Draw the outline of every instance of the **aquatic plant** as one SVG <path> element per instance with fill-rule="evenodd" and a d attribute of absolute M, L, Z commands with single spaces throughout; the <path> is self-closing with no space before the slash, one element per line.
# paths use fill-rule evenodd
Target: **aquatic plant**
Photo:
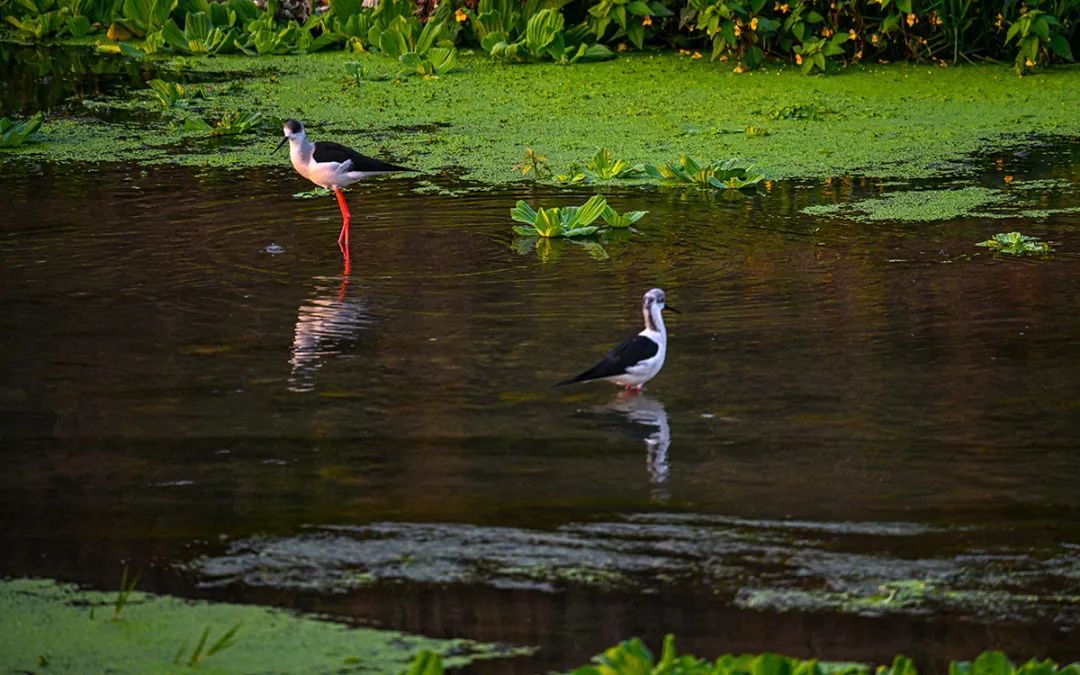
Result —
<path fill-rule="evenodd" d="M 135 35 L 145 37 L 162 28 L 169 19 L 170 14 L 177 6 L 179 0 L 124 0 L 120 16 L 113 22 L 119 24 Z"/>
<path fill-rule="evenodd" d="M 632 165 L 629 161 L 622 159 L 614 160 L 614 152 L 609 148 L 600 148 L 585 166 L 571 165 L 570 173 L 557 176 L 557 180 L 561 182 L 578 183 L 588 183 L 623 178 L 630 178 L 637 177 L 644 173 L 644 168 L 642 164 Z"/>
<path fill-rule="evenodd" d="M 346 62 L 345 67 L 346 71 L 359 85 L 366 81 L 384 81 L 389 80 L 394 76 L 389 71 L 370 65 L 359 62 Z"/>
<path fill-rule="evenodd" d="M 452 71 L 456 65 L 457 53 L 455 48 L 432 47 L 426 51 L 425 55 L 421 56 L 415 52 L 409 52 L 401 55 L 399 59 L 403 66 L 398 75 L 416 74 L 426 78 L 436 78 Z"/>
<path fill-rule="evenodd" d="M 620 214 L 610 207 L 604 197 L 598 194 L 593 196 L 581 206 L 551 207 L 534 210 L 525 200 L 519 200 L 511 213 L 511 218 L 525 225 L 514 227 L 515 233 L 526 236 L 538 236 L 548 238 L 565 237 L 570 238 L 592 235 L 602 228 L 592 223 L 601 218 L 611 228 L 626 228 L 648 213 L 644 211 L 632 211 Z"/>
<path fill-rule="evenodd" d="M 214 136 L 222 136 L 237 135 L 259 129 L 264 121 L 261 113 L 247 113 L 233 112 L 224 115 L 212 125 L 201 118 L 196 117 L 185 120 L 183 130 L 188 131 L 204 133 Z"/>
<path fill-rule="evenodd" d="M 605 60 L 614 57 L 614 53 L 602 44 L 588 44 L 589 28 L 583 23 L 566 30 L 565 18 L 559 9 L 534 0 L 517 5 L 511 0 L 480 0 L 475 11 L 466 10 L 482 49 L 494 58 L 509 61 L 523 61 L 549 59 L 560 64 Z"/>
<path fill-rule="evenodd" d="M 434 652 L 427 650 L 422 650 L 415 657 L 404 675 L 441 675 L 445 672 L 441 656 Z"/>
<path fill-rule="evenodd" d="M 292 195 L 293 199 L 308 199 L 319 198 L 329 196 L 333 193 L 329 190 L 321 187 L 317 187 L 311 190 L 299 192 Z"/>
<path fill-rule="evenodd" d="M 764 179 L 764 175 L 750 173 L 750 168 L 739 164 L 734 160 L 701 164 L 689 156 L 683 154 L 677 162 L 670 162 L 660 165 L 645 164 L 644 170 L 651 177 L 667 184 L 696 185 L 700 187 L 754 192 Z"/>
<path fill-rule="evenodd" d="M 999 253 L 1015 255 L 1048 253 L 1054 251 L 1048 243 L 1041 241 L 1037 238 L 1024 235 L 1019 232 L 996 233 L 992 238 L 975 244 L 976 246 L 990 248 L 994 253 Z"/>
<path fill-rule="evenodd" d="M 186 97 L 186 93 L 185 89 L 181 84 L 174 82 L 169 82 L 159 79 L 154 79 L 147 83 L 163 107 L 168 108 L 174 107 L 177 103 Z"/>
<path fill-rule="evenodd" d="M 41 126 L 44 118 L 41 112 L 34 114 L 30 119 L 19 122 L 14 121 L 6 117 L 0 118 L 0 148 L 16 147 L 32 140 L 36 140 L 35 133 Z"/>
<path fill-rule="evenodd" d="M 237 643 L 236 635 L 241 627 L 242 623 L 236 623 L 212 644 L 207 649 L 206 644 L 211 630 L 208 626 L 203 632 L 186 664 L 190 668 L 194 668 L 200 665 L 204 660 L 233 646 Z M 186 649 L 186 642 L 178 650 L 173 663 L 179 663 L 183 653 Z"/>
<path fill-rule="evenodd" d="M 186 13 L 183 31 L 171 18 L 164 24 L 161 33 L 164 40 L 176 53 L 190 55 L 209 55 L 231 50 L 235 47 L 236 35 L 232 26 L 237 16 L 222 5 L 214 5 L 223 9 L 214 12 L 218 20 L 212 19 L 211 15 L 203 12 Z"/>
<path fill-rule="evenodd" d="M 532 173 L 533 177 L 538 179 L 543 178 L 545 174 L 550 175 L 551 171 L 548 165 L 546 156 L 536 151 L 532 148 L 526 148 L 520 161 L 513 166 L 514 170 L 520 172 L 521 176 L 526 176 Z"/>
<path fill-rule="evenodd" d="M 869 665 L 849 662 L 820 662 L 816 659 L 800 659 L 773 653 L 723 655 L 712 661 L 677 652 L 674 635 L 668 634 L 664 639 L 659 660 L 639 637 L 626 640 L 594 657 L 591 664 L 574 669 L 570 675 L 747 675 L 859 675 L 918 675 L 917 668 L 909 657 L 896 655 L 889 666 L 881 665 L 872 670 Z M 1017 667 L 1001 651 L 985 651 L 972 662 L 952 661 L 947 672 L 953 675 L 1075 675 L 1080 672 L 1080 663 L 1059 667 L 1055 661 L 1032 659 Z M 441 675 L 444 671 L 438 655 L 427 650 L 417 654 L 405 675 Z"/>
<path fill-rule="evenodd" d="M 114 621 L 119 620 L 122 612 L 141 578 L 141 574 L 138 574 L 133 578 L 129 580 L 128 575 L 128 567 L 125 565 L 122 571 L 120 585 L 114 605 L 114 611 L 112 617 Z"/>

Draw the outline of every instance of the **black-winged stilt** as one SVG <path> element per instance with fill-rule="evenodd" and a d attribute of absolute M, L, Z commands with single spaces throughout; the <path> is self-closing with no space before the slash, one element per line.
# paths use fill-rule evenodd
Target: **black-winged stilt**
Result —
<path fill-rule="evenodd" d="M 667 336 L 662 314 L 665 308 L 677 313 L 676 309 L 666 305 L 664 291 L 655 287 L 644 294 L 642 308 L 645 324 L 644 330 L 614 348 L 593 367 L 577 376 L 558 383 L 557 386 L 594 380 L 605 380 L 630 389 L 635 387 L 639 392 L 646 383 L 658 374 L 665 360 Z"/>
<path fill-rule="evenodd" d="M 344 252 L 348 250 L 351 215 L 341 188 L 371 176 L 400 171 L 416 171 L 365 156 L 352 149 L 337 143 L 325 141 L 312 142 L 308 140 L 303 124 L 297 120 L 289 119 L 283 125 L 284 137 L 273 152 L 279 150 L 286 142 L 290 143 L 290 158 L 293 166 L 298 173 L 317 185 L 334 191 L 343 217 L 343 225 L 338 241 Z"/>

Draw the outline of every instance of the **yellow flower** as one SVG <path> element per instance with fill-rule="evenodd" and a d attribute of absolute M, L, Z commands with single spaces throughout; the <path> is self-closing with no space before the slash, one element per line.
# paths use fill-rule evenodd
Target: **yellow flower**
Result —
<path fill-rule="evenodd" d="M 455 18 L 458 23 L 464 22 L 468 19 L 468 15 L 466 11 L 462 8 L 458 8 L 455 13 Z"/>
<path fill-rule="evenodd" d="M 877 44 L 879 40 L 879 35 L 875 33 L 871 35 L 871 40 L 872 44 Z"/>
<path fill-rule="evenodd" d="M 790 10 L 788 3 L 784 2 L 786 3 L 781 4 L 777 7 L 778 11 L 782 14 L 787 14 Z"/>
<path fill-rule="evenodd" d="M 906 23 L 909 27 L 914 26 L 918 20 L 917 16 L 913 13 L 907 15 Z"/>
<path fill-rule="evenodd" d="M 1003 15 L 999 13 L 996 18 L 995 25 L 998 29 L 1001 29 L 1003 25 Z"/>
<path fill-rule="evenodd" d="M 756 31 L 758 24 L 758 18 L 754 17 L 751 21 L 749 25 L 749 26 L 752 31 Z"/>
<path fill-rule="evenodd" d="M 740 74 L 746 71 L 745 70 L 740 64 L 733 69 L 733 73 Z"/>
<path fill-rule="evenodd" d="M 943 24 L 944 22 L 942 18 L 935 13 L 933 19 L 934 17 L 934 24 L 939 26 Z"/>
<path fill-rule="evenodd" d="M 796 54 L 795 57 L 795 61 L 797 65 L 802 65 L 803 61 L 803 58 L 801 54 Z"/>
<path fill-rule="evenodd" d="M 828 38 L 832 36 L 833 34 L 833 30 L 829 28 L 824 28 L 822 31 L 823 37 Z"/>
<path fill-rule="evenodd" d="M 691 55 L 692 60 L 693 59 L 700 59 L 702 58 L 702 54 L 700 52 L 696 51 Z"/>
<path fill-rule="evenodd" d="M 734 33 L 736 37 L 740 36 L 742 32 L 742 29 L 740 25 L 736 24 L 734 28 Z"/>
<path fill-rule="evenodd" d="M 849 39 L 853 41 L 858 39 L 858 35 L 854 29 L 850 29 L 848 33 L 848 35 Z"/>
<path fill-rule="evenodd" d="M 1030 59 L 1026 59 L 1025 64 L 1026 67 L 1035 67 L 1036 63 Z"/>
<path fill-rule="evenodd" d="M 1014 178 L 1012 175 L 1005 175 L 1003 179 L 1005 184 L 1009 184 L 1013 182 Z"/>
<path fill-rule="evenodd" d="M 859 50 L 854 54 L 854 58 L 856 61 L 861 59 L 863 56 L 863 50 Z"/>
<path fill-rule="evenodd" d="M 642 25 L 644 26 L 648 26 L 652 25 L 652 21 L 651 16 L 645 16 L 642 21 Z"/>

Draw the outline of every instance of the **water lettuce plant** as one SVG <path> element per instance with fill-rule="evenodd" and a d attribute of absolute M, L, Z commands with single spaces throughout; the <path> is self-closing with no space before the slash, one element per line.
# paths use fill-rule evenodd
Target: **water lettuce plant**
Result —
<path fill-rule="evenodd" d="M 0 148 L 16 147 L 35 139 L 35 132 L 41 127 L 43 120 L 43 114 L 39 112 L 27 120 L 16 122 L 6 117 L 0 118 Z"/>
<path fill-rule="evenodd" d="M 614 228 L 627 228 L 645 215 L 646 211 L 632 211 L 620 214 L 610 207 L 604 197 L 598 194 L 592 197 L 580 206 L 556 207 L 541 208 L 534 210 L 525 200 L 519 200 L 510 213 L 513 220 L 525 224 L 514 227 L 514 231 L 519 235 L 549 238 L 564 237 L 571 238 L 591 235 L 600 230 L 601 226 L 592 224 L 599 219 L 603 219 L 608 226 Z"/>
<path fill-rule="evenodd" d="M 699 187 L 753 192 L 764 179 L 764 174 L 750 173 L 750 167 L 738 164 L 734 159 L 721 162 L 700 163 L 689 156 L 683 154 L 677 162 L 669 162 L 659 165 L 644 165 L 645 174 L 666 184 L 685 185 L 695 185 Z"/>
<path fill-rule="evenodd" d="M 233 112 L 224 115 L 212 125 L 201 118 L 196 117 L 185 120 L 183 130 L 208 134 L 214 136 L 224 136 L 237 135 L 259 129 L 264 121 L 261 113 L 247 113 Z"/>
<path fill-rule="evenodd" d="M 235 12 L 231 12 L 222 5 L 214 5 L 223 8 L 213 13 L 218 17 L 217 21 L 213 20 L 210 14 L 199 12 L 186 14 L 182 31 L 171 18 L 164 24 L 161 35 L 175 53 L 189 55 L 209 55 L 234 49 L 236 36 L 232 26 L 236 18 Z"/>
<path fill-rule="evenodd" d="M 590 33 L 587 25 L 582 24 L 566 29 L 564 16 L 559 8 L 564 2 L 557 2 L 553 5 L 537 0 L 517 3 L 512 0 L 480 0 L 475 12 L 466 11 L 482 49 L 494 58 L 509 61 L 524 61 L 549 59 L 560 64 L 605 60 L 615 57 L 614 53 L 602 44 L 589 44 Z"/>
<path fill-rule="evenodd" d="M 185 89 L 181 84 L 174 82 L 169 82 L 159 79 L 154 79 L 147 83 L 156 97 L 163 107 L 168 108 L 175 107 L 178 102 L 187 97 Z"/>
<path fill-rule="evenodd" d="M 1041 241 L 1037 238 L 1024 235 L 1019 232 L 1015 231 L 1006 233 L 997 233 L 992 238 L 975 244 L 976 246 L 989 248 L 996 253 L 1016 255 L 1049 253 L 1053 251 L 1048 243 Z"/>
<path fill-rule="evenodd" d="M 645 172 L 642 164 L 632 165 L 629 161 L 622 159 L 614 159 L 614 152 L 609 148 L 600 148 L 585 166 L 572 165 L 569 173 L 556 176 L 560 182 L 579 183 L 588 183 L 623 178 L 632 178 L 640 176 Z"/>

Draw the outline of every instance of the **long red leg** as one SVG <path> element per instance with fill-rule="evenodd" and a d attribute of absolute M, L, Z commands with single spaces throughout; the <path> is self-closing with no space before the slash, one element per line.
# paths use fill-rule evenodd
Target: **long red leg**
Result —
<path fill-rule="evenodd" d="M 349 226 L 351 221 L 351 217 L 346 200 L 342 192 L 339 188 L 333 188 L 343 217 L 343 225 L 338 241 L 340 246 L 343 242 L 346 249 L 349 247 Z"/>

